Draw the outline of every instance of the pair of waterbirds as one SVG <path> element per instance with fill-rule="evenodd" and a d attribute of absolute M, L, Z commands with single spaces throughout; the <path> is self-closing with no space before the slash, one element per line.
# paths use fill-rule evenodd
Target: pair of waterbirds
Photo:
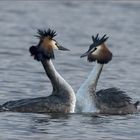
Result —
<path fill-rule="evenodd" d="M 49 29 L 47 30 L 38 30 L 37 35 L 39 39 L 39 43 L 35 46 L 31 46 L 29 50 L 34 59 L 42 63 L 46 73 L 51 82 L 53 88 L 52 93 L 50 96 L 45 97 L 31 98 L 12 101 L 9 101 L 0 106 L 0 111 L 26 112 L 43 113 L 63 113 L 92 112 L 96 112 L 102 114 L 131 114 L 139 112 L 137 108 L 139 102 L 132 103 L 132 99 L 128 96 L 122 91 L 116 88 L 112 88 L 101 90 L 96 92 L 96 86 L 104 64 L 107 64 L 112 58 L 112 54 L 105 43 L 108 38 L 106 35 L 99 37 L 99 34 L 91 37 L 93 42 L 90 46 L 87 52 L 81 55 L 81 57 L 87 57 L 88 61 L 96 63 L 88 77 L 78 90 L 76 94 L 72 88 L 62 77 L 56 70 L 51 60 L 55 58 L 54 49 L 59 50 L 67 51 L 68 49 L 60 45 L 54 38 L 56 35 L 56 31 Z"/>

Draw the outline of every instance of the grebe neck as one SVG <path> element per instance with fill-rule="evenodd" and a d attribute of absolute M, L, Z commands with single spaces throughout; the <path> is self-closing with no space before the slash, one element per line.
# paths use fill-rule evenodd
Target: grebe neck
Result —
<path fill-rule="evenodd" d="M 55 91 L 60 92 L 60 91 L 62 92 L 64 90 L 70 92 L 71 90 L 73 91 L 72 87 L 66 82 L 63 78 L 56 70 L 51 60 L 43 60 L 42 63 L 43 66 L 47 75 L 49 78 L 53 87 L 53 91 Z"/>
<path fill-rule="evenodd" d="M 96 62 L 94 67 L 93 68 L 93 69 L 86 80 L 85 81 L 80 87 L 76 94 L 76 100 L 77 98 L 76 107 L 76 112 L 95 112 L 96 110 L 93 97 L 96 89 L 97 83 L 103 67 L 103 64 L 100 64 Z"/>
<path fill-rule="evenodd" d="M 76 100 L 75 94 L 73 89 L 72 88 L 63 78 L 56 70 L 51 60 L 43 60 L 42 63 L 43 66 L 47 75 L 49 78 L 53 87 L 52 95 L 55 95 L 61 98 L 62 100 L 63 101 L 67 103 L 67 104 L 71 106 L 71 111 L 69 112 L 73 113 L 75 108 Z"/>

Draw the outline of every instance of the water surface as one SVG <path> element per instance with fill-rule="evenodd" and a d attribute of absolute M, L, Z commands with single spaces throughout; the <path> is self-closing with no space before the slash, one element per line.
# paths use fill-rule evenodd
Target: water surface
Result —
<path fill-rule="evenodd" d="M 102 74 L 99 81 L 97 89 L 100 89 L 112 87 L 117 87 L 123 90 L 136 101 L 136 100 L 140 100 L 139 89 L 140 73 L 140 50 L 139 46 L 140 38 L 140 20 L 139 16 L 140 10 L 140 2 L 136 1 L 130 2 L 118 2 L 112 1 L 104 2 L 64 1 L 14 1 L 0 1 L 0 41 L 1 43 L 0 50 L 0 104 L 1 104 L 9 100 L 11 100 L 48 95 L 51 93 L 51 89 L 50 82 L 46 76 L 44 71 L 40 63 L 33 60 L 28 51 L 28 48 L 38 42 L 37 38 L 34 37 L 37 28 L 47 28 L 49 27 L 57 30 L 58 35 L 56 38 L 59 42 L 61 44 L 71 50 L 70 52 L 55 52 L 56 58 L 54 62 L 57 69 L 66 80 L 71 84 L 75 91 L 79 88 L 82 82 L 84 81 L 94 65 L 86 61 L 86 59 L 80 59 L 80 55 L 87 50 L 92 41 L 90 36 L 100 32 L 101 35 L 106 34 L 111 37 L 107 42 L 114 56 L 112 61 L 104 67 Z M 6 113 L 0 113 L 0 140 L 24 140 L 29 139 L 34 140 L 38 139 L 42 140 L 46 139 L 51 140 L 55 139 L 68 140 L 84 140 L 88 139 L 107 140 L 111 139 L 138 140 L 140 136 L 139 132 L 140 128 L 140 114 L 121 116 L 97 116 L 93 114 L 70 114 L 66 115 L 60 114 L 46 114 L 16 113 L 8 112 Z"/>

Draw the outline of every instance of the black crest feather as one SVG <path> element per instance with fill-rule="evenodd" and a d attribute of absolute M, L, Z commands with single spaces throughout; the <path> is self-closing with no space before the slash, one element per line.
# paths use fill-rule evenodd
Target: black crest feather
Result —
<path fill-rule="evenodd" d="M 48 37 L 52 38 L 51 39 L 57 35 L 56 32 L 57 31 L 52 30 L 49 28 L 46 32 L 45 28 L 44 30 L 39 29 L 38 28 L 36 37 L 41 38 Z"/>
<path fill-rule="evenodd" d="M 106 34 L 102 36 L 104 37 L 100 38 L 99 37 L 99 33 L 94 37 L 93 35 L 92 38 L 94 43 L 100 43 L 100 44 L 106 41 L 109 37 L 106 36 Z"/>
<path fill-rule="evenodd" d="M 94 43 L 96 46 L 100 45 L 106 41 L 109 37 L 107 37 L 105 33 L 105 35 L 102 36 L 104 37 L 99 38 L 99 32 L 96 36 L 92 36 L 92 39 Z"/>

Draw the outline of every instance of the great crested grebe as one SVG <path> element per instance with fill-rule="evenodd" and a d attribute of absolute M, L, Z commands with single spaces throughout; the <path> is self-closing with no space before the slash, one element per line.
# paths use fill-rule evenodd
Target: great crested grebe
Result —
<path fill-rule="evenodd" d="M 93 35 L 92 38 L 93 42 L 90 46 L 87 52 L 80 56 L 83 57 L 87 56 L 88 61 L 91 62 L 96 61 L 95 67 L 93 69 L 87 79 L 81 86 L 77 92 L 76 95 L 77 100 L 76 105 L 76 112 L 97 112 L 103 114 L 132 114 L 138 112 L 137 107 L 139 103 L 139 101 L 133 104 L 131 101 L 132 101 L 132 99 L 122 91 L 116 88 L 111 88 L 103 90 L 96 92 L 96 86 L 100 75 L 104 64 L 108 63 L 112 58 L 112 54 L 105 44 L 105 41 L 109 38 L 105 35 L 101 38 L 98 37 L 98 33 L 95 38 Z"/>
<path fill-rule="evenodd" d="M 50 80 L 53 88 L 52 94 L 50 96 L 46 97 L 42 97 L 34 98 L 24 99 L 13 101 L 11 101 L 7 102 L 0 106 L 0 111 L 6 111 L 23 112 L 27 112 L 44 113 L 48 112 L 49 113 L 57 112 L 58 113 L 72 113 L 74 112 L 75 104 L 76 101 L 75 94 L 72 88 L 61 76 L 56 70 L 51 60 L 52 59 L 54 59 L 54 53 L 53 49 L 62 50 L 69 50 L 59 45 L 59 44 L 52 38 L 56 36 L 56 32 L 54 30 L 48 29 L 47 31 L 45 30 L 38 30 L 38 34 L 37 37 L 39 38 L 39 42 L 38 45 L 34 46 L 31 46 L 29 50 L 31 54 L 37 61 L 41 61 L 42 64 L 46 72 L 46 73 Z"/>

